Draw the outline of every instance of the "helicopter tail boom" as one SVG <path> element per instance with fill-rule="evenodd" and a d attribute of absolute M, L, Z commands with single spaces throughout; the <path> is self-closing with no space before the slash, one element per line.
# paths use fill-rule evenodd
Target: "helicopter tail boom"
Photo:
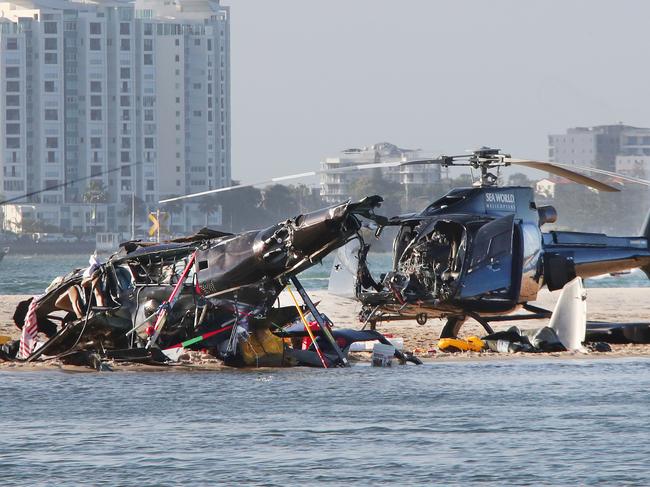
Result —
<path fill-rule="evenodd" d="M 601 275 L 621 272 L 640 267 L 646 274 L 650 276 L 650 250 L 648 244 L 650 236 L 650 228 L 646 225 L 643 236 L 633 237 L 612 237 L 602 234 L 575 232 L 558 232 L 554 231 L 544 234 L 544 247 L 545 259 L 544 280 L 550 290 L 559 289 L 576 276 L 587 278 Z"/>

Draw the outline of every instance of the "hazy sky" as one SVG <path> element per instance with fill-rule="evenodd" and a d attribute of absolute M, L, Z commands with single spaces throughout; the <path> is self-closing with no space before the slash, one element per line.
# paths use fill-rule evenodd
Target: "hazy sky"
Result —
<path fill-rule="evenodd" d="M 650 1 L 486 0 L 461 1 L 393 0 L 221 0 L 231 7 L 232 157 L 233 177 L 248 182 L 284 174 L 315 169 L 322 158 L 336 155 L 341 149 L 388 141 L 403 147 L 458 153 L 483 145 L 500 147 L 516 157 L 546 158 L 548 133 L 558 133 L 571 126 L 616 123 L 650 126 L 650 28 Z"/>

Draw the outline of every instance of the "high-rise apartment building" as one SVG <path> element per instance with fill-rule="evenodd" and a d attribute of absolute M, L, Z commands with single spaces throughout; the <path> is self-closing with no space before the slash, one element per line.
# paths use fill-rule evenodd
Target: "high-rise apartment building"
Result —
<path fill-rule="evenodd" d="M 0 134 L 1 190 L 6 200 L 78 178 L 91 177 L 87 182 L 56 188 L 18 202 L 8 213 L 13 215 L 13 226 L 20 220 L 21 206 L 41 220 L 65 231 L 83 231 L 89 229 L 128 230 L 132 194 L 153 210 L 161 197 L 202 191 L 230 185 L 230 136 L 229 11 L 216 0 L 154 0 L 118 1 L 16 0 L 0 4 Z M 185 206 L 182 218 L 175 219 L 183 231 L 205 225 L 206 218 L 193 203 Z M 107 201 L 88 204 L 88 188 L 104 187 Z M 5 227 L 12 227 L 5 217 Z"/>

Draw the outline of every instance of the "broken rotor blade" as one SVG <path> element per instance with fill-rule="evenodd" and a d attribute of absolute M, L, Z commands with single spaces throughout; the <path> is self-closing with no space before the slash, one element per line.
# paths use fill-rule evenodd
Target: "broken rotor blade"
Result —
<path fill-rule="evenodd" d="M 585 185 L 600 191 L 609 192 L 619 192 L 619 189 L 601 182 L 595 179 L 585 176 L 567 168 L 575 166 L 562 165 L 546 162 L 522 159 L 504 158 L 503 160 L 506 164 L 510 164 L 533 168 L 560 176 L 580 184 Z M 578 168 L 582 170 L 587 168 Z"/>

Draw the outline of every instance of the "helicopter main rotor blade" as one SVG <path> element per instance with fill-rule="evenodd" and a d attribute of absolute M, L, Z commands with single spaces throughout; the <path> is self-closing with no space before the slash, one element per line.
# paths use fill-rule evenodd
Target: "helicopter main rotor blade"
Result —
<path fill-rule="evenodd" d="M 121 171 L 123 168 L 135 166 L 142 164 L 142 162 L 138 161 L 127 165 L 123 165 L 94 174 L 70 180 L 65 180 L 61 183 L 53 185 L 37 190 L 29 192 L 17 197 L 14 197 L 0 201 L 0 206 L 10 203 L 18 201 L 46 192 L 56 189 L 63 188 L 73 185 L 80 182 L 91 180 L 95 180 L 100 177 L 117 171 Z M 24 203 L 29 203 L 28 201 Z"/>
<path fill-rule="evenodd" d="M 171 198 L 167 198 L 159 201 L 160 204 L 194 198 L 248 187 L 252 187 L 276 183 L 289 180 L 315 176 L 323 174 L 331 174 L 344 173 L 372 169 L 378 168 L 397 167 L 403 165 L 404 161 L 394 161 L 392 162 L 372 163 L 341 167 L 342 168 L 314 171 L 300 173 L 273 178 L 266 180 L 253 183 L 242 184 L 200 192 Z"/>
<path fill-rule="evenodd" d="M 573 168 L 596 173 L 623 180 L 647 186 L 650 186 L 650 180 L 635 177 L 622 174 L 615 172 L 597 168 L 582 166 L 574 166 L 566 164 L 560 163 L 552 163 L 558 166 L 568 168 Z"/>
<path fill-rule="evenodd" d="M 522 159 L 504 158 L 505 164 L 510 164 L 533 168 L 560 176 L 580 184 L 582 184 L 601 191 L 608 192 L 619 192 L 620 190 L 614 187 L 601 182 L 597 180 L 581 174 L 567 168 L 568 167 L 579 169 L 587 169 L 585 168 L 580 168 L 576 166 L 560 165 L 554 163 Z"/>

